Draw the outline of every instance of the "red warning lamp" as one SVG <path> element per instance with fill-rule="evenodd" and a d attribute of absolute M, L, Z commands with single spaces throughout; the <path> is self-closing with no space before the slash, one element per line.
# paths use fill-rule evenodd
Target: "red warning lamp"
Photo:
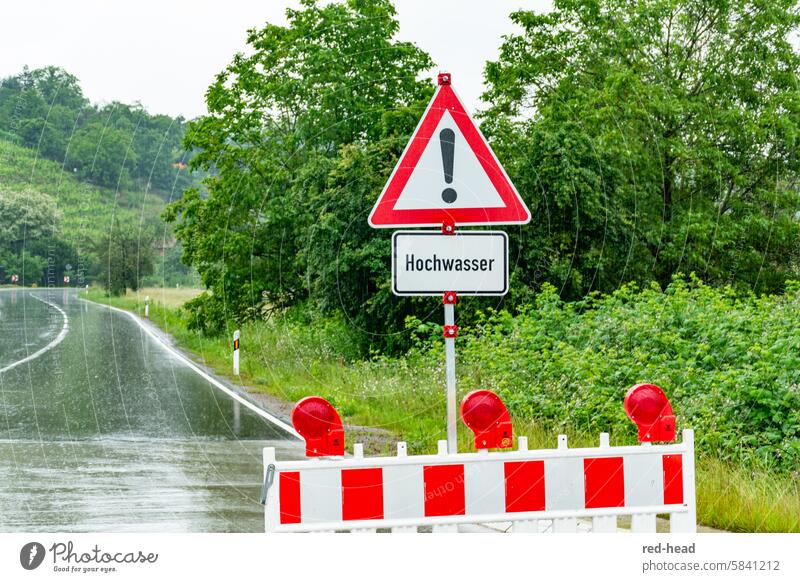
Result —
<path fill-rule="evenodd" d="M 655 441 L 670 442 L 676 440 L 676 431 L 675 416 L 669 401 L 663 390 L 654 384 L 638 384 L 630 388 L 624 399 L 624 408 L 627 415 L 638 427 L 638 441 L 643 442 L 651 442 Z"/>
<path fill-rule="evenodd" d="M 461 416 L 464 423 L 475 435 L 475 447 L 479 449 L 500 448 L 510 448 L 512 444 L 512 424 L 506 407 L 498 395 L 488 390 L 477 390 L 471 392 L 464 397 L 461 404 Z"/>
<path fill-rule="evenodd" d="M 306 455 L 310 457 L 321 456 L 339 456 L 344 455 L 344 432 L 339 415 L 333 405 L 323 398 L 315 396 L 310 396 L 300 400 L 293 408 L 291 418 L 293 426 L 306 442 Z"/>

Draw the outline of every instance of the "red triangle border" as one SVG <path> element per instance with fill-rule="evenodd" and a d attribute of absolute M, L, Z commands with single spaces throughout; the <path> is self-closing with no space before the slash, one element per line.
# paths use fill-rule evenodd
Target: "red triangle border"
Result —
<path fill-rule="evenodd" d="M 440 226 L 444 223 L 452 223 L 458 226 L 501 224 L 524 224 L 530 221 L 530 212 L 503 169 L 493 152 L 450 85 L 440 85 L 374 207 L 369 218 L 369 224 L 376 228 L 419 226 Z M 449 112 L 492 183 L 505 206 L 493 208 L 413 209 L 394 210 L 394 207 L 433 134 L 445 111 Z"/>

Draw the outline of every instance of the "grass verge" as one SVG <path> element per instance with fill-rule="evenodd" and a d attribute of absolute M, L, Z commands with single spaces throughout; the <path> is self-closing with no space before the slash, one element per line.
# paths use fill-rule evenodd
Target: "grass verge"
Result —
<path fill-rule="evenodd" d="M 384 429 L 408 442 L 412 453 L 434 452 L 436 441 L 447 437 L 444 421 L 444 365 L 431 365 L 430 360 L 413 354 L 403 358 L 380 358 L 370 361 L 348 360 L 330 339 L 331 333 L 322 325 L 307 326 L 290 321 L 267 321 L 242 325 L 241 360 L 241 382 L 259 391 L 292 402 L 311 394 L 317 394 L 331 400 L 347 423 Z M 698 522 L 709 527 L 742 532 L 800 532 L 800 485 L 796 474 L 781 473 L 726 462 L 702 455 L 697 462 Z M 231 329 L 216 337 L 207 337 L 189 329 L 178 306 L 194 294 L 192 290 L 150 289 L 123 297 L 108 297 L 98 288 L 82 294 L 90 300 L 119 307 L 143 315 L 145 294 L 151 297 L 150 320 L 175 338 L 179 346 L 222 376 L 231 378 Z M 528 436 L 530 448 L 553 448 L 557 434 L 531 419 L 514 418 L 515 434 Z M 571 446 L 597 446 L 597 436 L 567 431 Z M 368 454 L 388 453 L 386 441 L 377 440 L 367 444 Z M 459 434 L 459 445 L 464 451 L 473 448 L 468 434 L 462 430 Z"/>

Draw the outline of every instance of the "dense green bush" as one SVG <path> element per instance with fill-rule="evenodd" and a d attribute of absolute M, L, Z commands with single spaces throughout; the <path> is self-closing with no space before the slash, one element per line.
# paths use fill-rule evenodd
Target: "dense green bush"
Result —
<path fill-rule="evenodd" d="M 796 471 L 800 464 L 800 284 L 791 283 L 785 296 L 740 296 L 728 288 L 715 290 L 692 277 L 688 282 L 676 278 L 663 292 L 656 284 L 641 291 L 631 284 L 610 295 L 593 295 L 579 303 L 562 302 L 554 288 L 546 285 L 533 306 L 514 317 L 507 312 L 490 313 L 459 345 L 461 385 L 498 389 L 516 416 L 540 419 L 553 427 L 568 427 L 590 431 L 609 430 L 620 438 L 634 440 L 634 426 L 625 416 L 621 402 L 627 389 L 635 383 L 654 382 L 666 390 L 678 418 L 678 428 L 694 427 L 700 451 L 726 459 L 753 461 Z M 431 350 L 431 358 L 441 358 L 440 349 Z"/>

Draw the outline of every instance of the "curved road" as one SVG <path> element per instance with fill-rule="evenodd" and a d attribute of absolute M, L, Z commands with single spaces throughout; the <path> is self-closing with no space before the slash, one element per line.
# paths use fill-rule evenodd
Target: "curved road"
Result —
<path fill-rule="evenodd" d="M 301 458 L 301 446 L 283 430 L 233 400 L 169 352 L 126 315 L 78 299 L 75 290 L 55 289 L 46 290 L 4 289 L 0 291 L 0 531 L 142 531 L 165 532 L 202 531 L 263 531 L 263 508 L 258 502 L 262 468 L 261 449 L 266 445 L 279 447 L 282 458 Z"/>

